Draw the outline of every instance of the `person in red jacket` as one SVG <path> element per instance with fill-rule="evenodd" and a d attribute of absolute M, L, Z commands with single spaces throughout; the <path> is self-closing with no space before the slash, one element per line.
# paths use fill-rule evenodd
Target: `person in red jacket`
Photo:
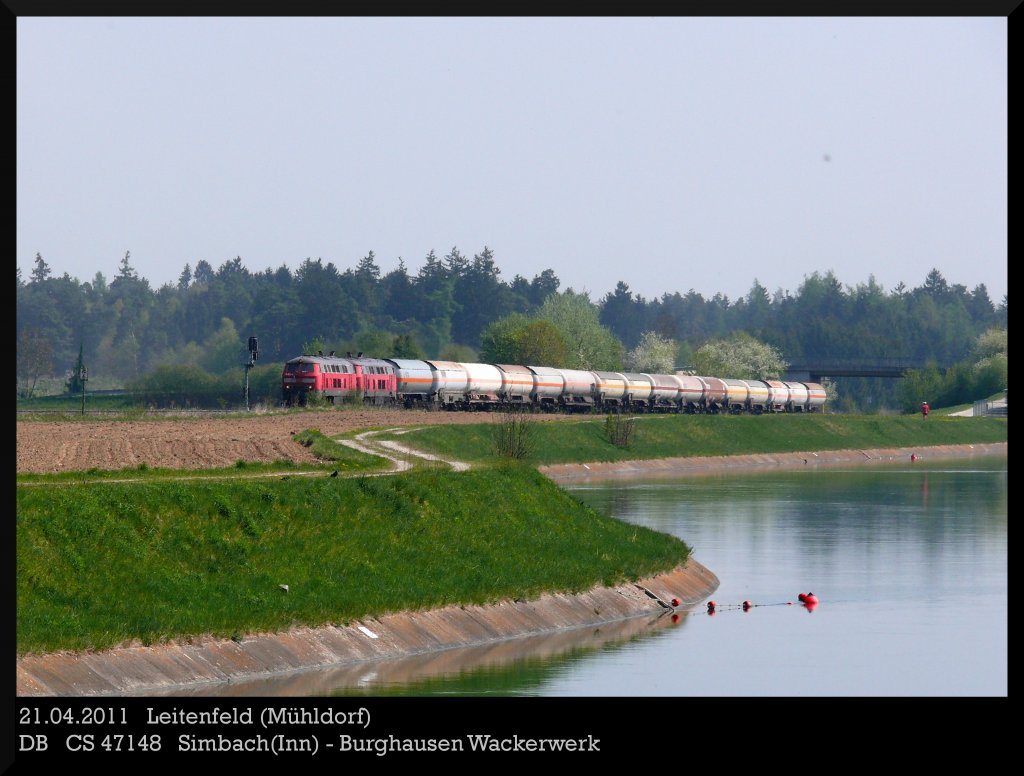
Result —
<path fill-rule="evenodd" d="M 927 418 L 929 411 L 929 406 L 927 402 L 923 402 L 921 406 L 921 411 L 924 418 Z"/>

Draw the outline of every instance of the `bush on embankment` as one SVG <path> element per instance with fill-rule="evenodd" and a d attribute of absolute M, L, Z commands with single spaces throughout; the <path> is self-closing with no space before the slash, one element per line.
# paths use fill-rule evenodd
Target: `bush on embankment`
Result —
<path fill-rule="evenodd" d="M 864 415 L 781 414 L 754 416 L 670 415 L 640 416 L 627 448 L 610 443 L 603 419 L 534 423 L 531 455 L 525 460 L 537 464 L 648 459 L 677 457 L 904 447 L 999 442 L 1007 440 L 1007 420 L 995 418 L 923 417 Z M 427 427 L 403 436 L 405 443 L 443 457 L 475 462 L 493 459 L 490 424 Z"/>
<path fill-rule="evenodd" d="M 147 644 L 199 634 L 226 636 L 345 621 L 394 611 L 532 597 L 547 591 L 579 591 L 668 570 L 685 561 L 690 548 L 676 538 L 602 516 L 532 470 L 513 465 L 458 474 L 429 470 L 381 478 L 332 478 L 92 485 L 74 488 L 38 486 L 17 488 L 17 653 L 106 648 L 135 639 Z"/>

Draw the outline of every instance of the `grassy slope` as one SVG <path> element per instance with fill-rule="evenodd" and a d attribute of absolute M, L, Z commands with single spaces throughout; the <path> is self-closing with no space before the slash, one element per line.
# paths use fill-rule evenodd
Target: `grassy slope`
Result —
<path fill-rule="evenodd" d="M 42 486 L 17 488 L 17 652 L 99 649 L 137 638 L 148 644 L 179 636 L 210 633 L 225 636 L 342 621 L 390 611 L 534 596 L 549 590 L 582 590 L 666 570 L 685 560 L 689 550 L 679 539 L 601 516 L 529 468 L 497 467 L 458 475 L 431 470 L 384 478 L 329 478 L 252 481 L 82 485 L 74 489 Z"/>
<path fill-rule="evenodd" d="M 711 456 L 756 453 L 900 447 L 1007 441 L 1007 420 L 992 418 L 953 418 L 909 416 L 893 417 L 806 414 L 802 415 L 724 416 L 648 416 L 638 418 L 634 442 L 625 450 L 606 441 L 603 420 L 533 424 L 534 443 L 529 462 L 536 464 L 624 460 L 684 456 Z M 486 424 L 424 428 L 402 436 L 405 443 L 440 455 L 468 461 L 494 460 L 493 426 Z"/>

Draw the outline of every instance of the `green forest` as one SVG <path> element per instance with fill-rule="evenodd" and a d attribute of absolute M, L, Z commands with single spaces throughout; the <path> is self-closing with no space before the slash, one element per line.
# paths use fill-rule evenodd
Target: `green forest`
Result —
<path fill-rule="evenodd" d="M 507 281 L 488 246 L 470 257 L 453 248 L 441 258 L 432 249 L 414 273 L 400 260 L 397 269 L 383 274 L 372 251 L 345 269 L 320 258 L 306 258 L 294 271 L 285 265 L 253 273 L 238 256 L 215 267 L 205 259 L 183 266 L 178 281 L 155 288 L 133 268 L 130 251 L 124 255 L 112 280 L 99 271 L 87 282 L 65 274 L 56 278 L 40 253 L 28 278 L 17 273 L 18 398 L 81 390 L 80 367 L 88 367 L 89 390 L 126 388 L 154 405 L 239 404 L 248 336 L 259 338 L 259 362 L 250 375 L 253 398 L 270 403 L 276 402 L 282 362 L 305 352 L 359 352 L 371 356 L 496 362 L 521 354 L 522 362 L 570 368 L 665 370 L 692 367 L 709 343 L 728 340 L 763 343 L 784 365 L 808 358 L 906 359 L 923 366 L 903 379 L 837 378 L 831 387 L 836 411 L 912 410 L 924 399 L 936 406 L 976 400 L 1006 387 L 1007 298 L 994 303 L 983 283 L 972 288 L 949 281 L 935 268 L 915 287 L 882 288 L 873 278 L 848 286 L 830 271 L 808 275 L 796 290 L 771 290 L 755 278 L 747 294 L 734 300 L 720 293 L 708 298 L 696 291 L 666 290 L 660 297 L 645 299 L 622 281 L 601 296 L 566 288 L 551 268 L 529 279 L 518 274 Z"/>

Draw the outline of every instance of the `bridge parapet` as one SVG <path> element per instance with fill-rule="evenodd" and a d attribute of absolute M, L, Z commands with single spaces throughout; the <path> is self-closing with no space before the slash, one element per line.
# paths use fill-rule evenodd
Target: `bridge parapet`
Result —
<path fill-rule="evenodd" d="M 801 357 L 789 365 L 786 375 L 795 375 L 784 379 L 799 381 L 821 382 L 822 377 L 881 377 L 896 378 L 903 377 L 906 372 L 913 369 L 923 369 L 928 365 L 920 360 L 905 358 L 859 358 Z M 807 381 L 796 375 L 808 375 Z"/>

